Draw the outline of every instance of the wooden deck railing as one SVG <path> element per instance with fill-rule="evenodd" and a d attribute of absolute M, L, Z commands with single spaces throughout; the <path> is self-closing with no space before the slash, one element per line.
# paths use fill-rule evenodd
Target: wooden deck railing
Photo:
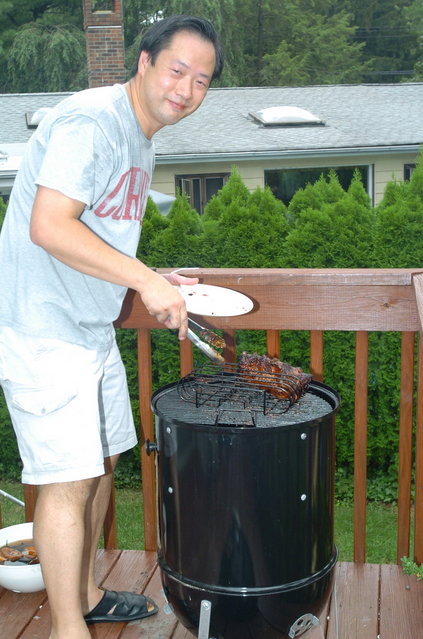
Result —
<path fill-rule="evenodd" d="M 227 361 L 235 361 L 236 331 L 248 329 L 262 329 L 266 330 L 268 355 L 280 357 L 279 332 L 283 330 L 310 331 L 310 351 L 311 371 L 317 380 L 324 380 L 324 331 L 354 331 L 356 336 L 355 373 L 355 418 L 354 454 L 354 558 L 356 562 L 366 562 L 367 417 L 368 383 L 368 332 L 373 331 L 397 331 L 402 333 L 400 408 L 398 417 L 399 439 L 397 561 L 410 554 L 412 469 L 415 469 L 414 528 L 414 547 L 411 553 L 418 564 L 423 561 L 423 270 L 389 269 L 332 270 L 298 269 L 200 269 L 197 274 L 202 282 L 232 288 L 244 293 L 256 302 L 252 312 L 243 316 L 224 318 L 203 318 L 202 323 L 223 330 L 227 346 L 224 354 Z M 117 327 L 138 329 L 139 386 L 141 423 L 140 440 L 154 440 L 153 416 L 150 407 L 152 391 L 152 375 L 150 330 L 161 327 L 146 311 L 138 296 L 129 290 Z M 146 550 L 155 550 L 157 541 L 157 524 L 154 455 L 148 456 L 142 445 L 142 488 L 144 497 L 145 543 Z M 180 371 L 175 371 L 175 378 L 191 371 L 193 366 L 191 342 L 185 341 L 180 344 Z M 112 501 L 105 529 L 106 546 L 116 546 L 116 523 Z M 27 519 L 31 519 L 34 503 L 34 490 L 26 487 Z M 417 363 L 415 359 L 415 334 L 420 331 Z"/>

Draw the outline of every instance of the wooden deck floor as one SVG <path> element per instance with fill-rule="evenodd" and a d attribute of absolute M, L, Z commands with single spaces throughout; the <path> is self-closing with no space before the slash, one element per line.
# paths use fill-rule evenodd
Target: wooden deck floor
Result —
<path fill-rule="evenodd" d="M 336 570 L 335 591 L 327 611 L 321 616 L 321 625 L 303 634 L 308 639 L 423 639 L 423 583 L 405 575 L 400 567 L 393 565 L 339 563 Z M 193 635 L 180 624 L 168 607 L 162 591 L 155 553 L 139 551 L 110 551 L 99 550 L 98 577 L 104 586 L 115 589 L 145 592 L 159 604 L 160 610 L 158 614 L 150 618 L 128 624 L 118 623 L 97 624 L 89 628 L 94 639 L 192 639 Z M 49 608 L 45 592 L 26 594 L 18 594 L 0 588 L 0 639 L 49 639 Z"/>

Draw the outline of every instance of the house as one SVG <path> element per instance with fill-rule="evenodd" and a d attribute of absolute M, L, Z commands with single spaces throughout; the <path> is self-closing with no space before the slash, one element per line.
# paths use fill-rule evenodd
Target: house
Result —
<path fill-rule="evenodd" d="M 344 85 L 211 89 L 200 109 L 187 120 L 162 130 L 156 135 L 157 161 L 153 187 L 165 193 L 173 193 L 176 185 L 191 195 L 193 203 L 199 211 L 222 184 L 230 172 L 235 164 L 249 190 L 269 185 L 277 196 L 287 203 L 296 189 L 318 178 L 324 169 L 336 168 L 342 184 L 348 185 L 355 167 L 359 167 L 366 189 L 375 205 L 382 197 L 386 183 L 392 179 L 401 180 L 409 178 L 423 143 L 423 83 L 406 84 Z M 269 123 L 262 117 L 270 114 Z M 274 112 L 280 120 L 273 121 Z"/>
<path fill-rule="evenodd" d="M 173 126 L 164 128 L 155 135 L 156 168 L 151 188 L 168 196 L 175 196 L 177 188 L 189 195 L 193 206 L 202 212 L 204 205 L 224 183 L 235 165 L 249 190 L 269 185 L 277 196 L 287 202 L 296 189 L 318 178 L 324 169 L 335 168 L 343 185 L 348 185 L 354 169 L 358 166 L 367 190 L 374 204 L 380 202 L 387 181 L 408 179 L 416 162 L 423 142 L 423 83 L 309 86 L 301 87 L 211 88 L 203 104 L 197 112 Z M 0 94 L 0 195 L 8 195 L 24 149 L 45 108 L 51 108 L 70 93 L 40 93 L 36 94 Z"/>

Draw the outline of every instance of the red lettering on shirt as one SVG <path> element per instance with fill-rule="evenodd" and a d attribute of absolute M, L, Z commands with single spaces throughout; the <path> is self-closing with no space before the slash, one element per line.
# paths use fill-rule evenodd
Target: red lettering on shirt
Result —
<path fill-rule="evenodd" d="M 114 189 L 93 212 L 99 217 L 111 217 L 117 220 L 140 220 L 141 216 L 148 193 L 148 189 L 150 178 L 147 172 L 135 166 L 122 175 Z"/>

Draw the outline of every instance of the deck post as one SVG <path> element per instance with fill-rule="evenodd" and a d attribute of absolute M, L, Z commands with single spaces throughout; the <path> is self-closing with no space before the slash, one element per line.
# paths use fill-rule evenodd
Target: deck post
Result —
<path fill-rule="evenodd" d="M 152 368 L 151 347 L 150 330 L 138 328 L 138 362 L 139 366 L 138 373 L 139 377 L 140 431 L 142 486 L 144 505 L 144 541 L 146 550 L 157 550 L 157 521 L 155 479 L 155 455 L 148 455 L 144 445 L 147 439 L 154 441 L 153 415 L 150 406 L 150 402 L 152 394 Z"/>
<path fill-rule="evenodd" d="M 414 559 L 417 564 L 423 564 L 423 338 L 420 334 L 419 347 L 418 368 L 417 406 L 416 425 L 416 446 L 415 477 L 415 516 Z"/>
<path fill-rule="evenodd" d="M 356 331 L 356 344 L 355 419 L 354 458 L 354 561 L 364 563 L 366 558 L 366 503 L 367 481 L 367 417 L 368 395 L 368 333 L 364 331 Z"/>

